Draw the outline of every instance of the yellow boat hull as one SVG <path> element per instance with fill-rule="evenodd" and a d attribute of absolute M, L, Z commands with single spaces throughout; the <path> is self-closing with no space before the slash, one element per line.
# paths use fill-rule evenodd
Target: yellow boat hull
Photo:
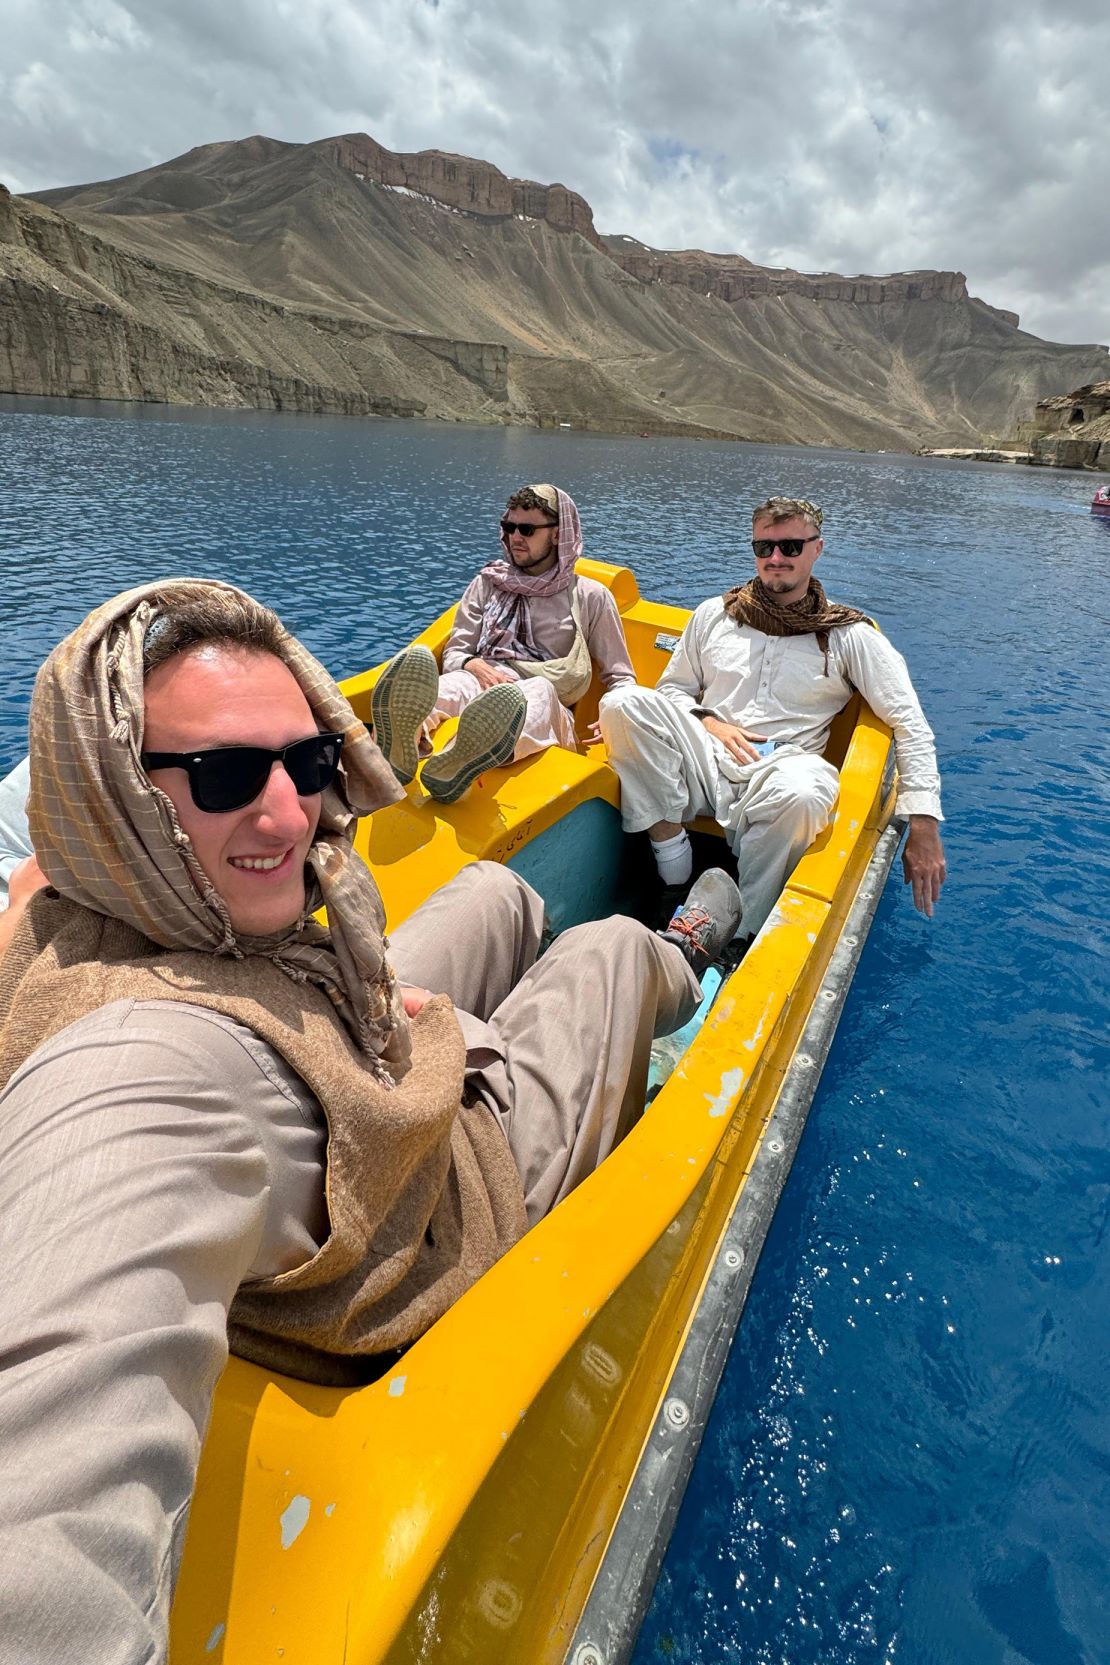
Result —
<path fill-rule="evenodd" d="M 317 1389 L 231 1360 L 220 1384 L 202 1461 L 172 1622 L 172 1661 L 253 1665 L 271 1659 L 330 1665 L 410 1661 L 553 1662 L 565 1659 L 725 1233 L 756 1158 L 828 964 L 891 810 L 890 732 L 859 704 L 839 720 L 828 751 L 842 768 L 835 820 L 799 862 L 770 921 L 720 995 L 701 1031 L 634 1130 L 604 1166 L 533 1230 L 375 1384 L 356 1390 Z M 557 749 L 487 776 L 454 807 L 431 806 L 419 788 L 360 828 L 358 847 L 375 869 L 392 927 L 471 859 L 508 861 L 544 893 L 558 928 L 601 912 L 620 884 L 627 843 L 620 838 L 617 782 L 596 745 L 580 756 Z M 641 600 L 630 572 L 582 561 L 580 570 L 609 584 L 622 614 L 638 679 L 654 684 L 687 614 Z M 375 670 L 344 686 L 360 714 L 366 715 Z M 440 650 L 451 624 L 447 614 L 418 639 Z M 578 713 L 583 733 L 596 708 L 596 688 Z"/>

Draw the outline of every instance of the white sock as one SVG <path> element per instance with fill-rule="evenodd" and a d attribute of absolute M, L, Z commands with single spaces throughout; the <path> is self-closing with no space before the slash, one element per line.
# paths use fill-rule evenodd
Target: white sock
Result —
<path fill-rule="evenodd" d="M 660 841 L 651 840 L 651 845 L 660 877 L 665 885 L 680 885 L 690 879 L 692 872 L 692 847 L 686 830 L 682 829 L 676 836 Z"/>

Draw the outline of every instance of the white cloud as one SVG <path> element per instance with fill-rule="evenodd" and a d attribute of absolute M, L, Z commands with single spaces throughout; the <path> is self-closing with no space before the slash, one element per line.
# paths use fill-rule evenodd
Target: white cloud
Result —
<path fill-rule="evenodd" d="M 1105 340 L 1110 336 L 1110 217 L 1099 210 L 1104 66 L 1110 59 L 1110 23 L 1081 0 L 1033 0 L 1017 14 L 1008 0 L 886 0 L 776 0 L 725 8 L 705 0 L 483 0 L 190 0 L 72 0 L 62 7 L 7 0 L 4 64 L 0 69 L 0 178 L 17 190 L 88 181 L 131 171 L 203 143 L 260 132 L 298 142 L 362 128 L 393 149 L 439 148 L 485 158 L 509 173 L 570 185 L 591 201 L 600 230 L 629 233 L 657 247 L 700 247 L 809 270 L 884 271 L 935 266 L 965 270 L 973 293 L 1022 313 L 1025 327 L 1058 339 Z"/>

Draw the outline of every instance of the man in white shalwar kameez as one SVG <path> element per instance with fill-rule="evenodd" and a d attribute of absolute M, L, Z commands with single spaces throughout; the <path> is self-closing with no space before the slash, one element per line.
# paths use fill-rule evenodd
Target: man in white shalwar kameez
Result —
<path fill-rule="evenodd" d="M 902 865 L 917 908 L 931 918 L 945 876 L 939 780 L 933 737 L 900 654 L 861 611 L 829 602 L 811 570 L 823 550 L 821 510 L 805 499 L 772 497 L 753 511 L 754 580 L 698 606 L 656 688 L 622 687 L 606 695 L 600 708 L 601 733 L 622 786 L 622 819 L 627 833 L 648 831 L 662 886 L 679 894 L 692 874 L 692 852 L 685 824 L 702 815 L 719 821 L 737 861 L 743 908 L 742 937 L 754 936 L 769 915 L 789 872 L 832 815 L 839 789 L 838 772 L 822 755 L 833 718 L 857 689 L 893 731 L 900 780 L 895 811 L 910 823 Z"/>

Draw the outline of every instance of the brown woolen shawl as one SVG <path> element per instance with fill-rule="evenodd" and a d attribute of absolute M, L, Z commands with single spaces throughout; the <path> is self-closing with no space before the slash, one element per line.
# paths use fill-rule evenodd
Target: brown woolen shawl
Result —
<path fill-rule="evenodd" d="M 132 591 L 101 607 L 51 655 L 39 675 L 31 708 L 32 841 L 52 888 L 35 895 L 0 965 L 0 1089 L 36 1048 L 83 1015 L 119 1000 L 180 1001 L 225 1013 L 253 1029 L 300 1074 L 326 1114 L 328 1239 L 303 1266 L 241 1287 L 228 1318 L 232 1351 L 270 1368 L 334 1385 L 364 1379 L 367 1359 L 406 1345 L 430 1326 L 526 1229 L 522 1187 L 507 1143 L 491 1112 L 465 1092 L 465 1043 L 447 997 L 430 999 L 409 1026 L 385 952 L 382 903 L 372 876 L 351 849 L 356 817 L 403 796 L 381 754 L 325 670 L 288 634 L 280 647 L 321 728 L 345 735 L 342 770 L 323 797 L 319 831 L 310 854 L 307 913 L 285 933 L 264 939 L 238 936 L 177 822 L 172 803 L 141 771 L 144 636 L 155 618 L 204 589 L 221 589 L 247 608 L 258 605 L 229 586 L 174 580 Z M 327 932 L 309 917 L 322 899 L 329 909 Z"/>
<path fill-rule="evenodd" d="M 248 988 L 253 957 L 270 960 L 294 980 L 309 980 L 323 989 L 361 1050 L 381 1061 L 376 1073 L 383 1082 L 403 1076 L 409 1057 L 408 1026 L 383 944 L 384 910 L 376 883 L 351 847 L 358 818 L 404 795 L 380 752 L 328 673 L 290 633 L 283 632 L 279 652 L 304 694 L 320 730 L 344 734 L 341 774 L 322 796 L 319 828 L 307 862 L 305 915 L 284 933 L 264 938 L 237 935 L 224 903 L 199 865 L 169 797 L 155 786 L 139 765 L 144 726 L 143 651 L 147 631 L 157 618 L 212 591 L 224 593 L 240 610 L 265 612 L 250 596 L 220 582 L 176 579 L 125 591 L 96 610 L 49 655 L 36 680 L 30 722 L 31 776 L 29 819 L 33 846 L 49 882 L 64 898 L 128 925 L 159 946 L 226 955 L 244 961 L 240 983 Z M 310 916 L 323 902 L 329 912 L 326 931 Z"/>
<path fill-rule="evenodd" d="M 778 604 L 758 577 L 725 592 L 722 598 L 727 614 L 740 625 L 747 625 L 766 634 L 779 637 L 814 633 L 825 660 L 825 675 L 828 676 L 829 631 L 861 621 L 873 625 L 874 621 L 862 611 L 844 604 L 829 602 L 820 582 L 811 575 L 806 595 L 796 602 L 783 606 Z"/>

